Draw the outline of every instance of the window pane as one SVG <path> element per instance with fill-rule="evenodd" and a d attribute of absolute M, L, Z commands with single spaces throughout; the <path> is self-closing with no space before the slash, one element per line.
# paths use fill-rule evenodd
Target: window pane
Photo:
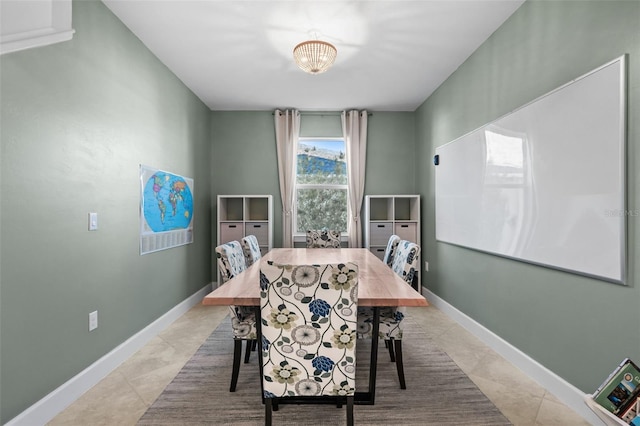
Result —
<path fill-rule="evenodd" d="M 312 140 L 301 140 L 298 145 L 297 160 L 297 184 L 347 184 L 345 145 L 344 140 L 329 140 L 316 139 Z"/>
<path fill-rule="evenodd" d="M 347 228 L 347 193 L 346 189 L 299 189 L 296 191 L 297 201 L 297 222 L 296 227 L 298 232 L 304 233 L 308 230 L 320 229 L 324 228 L 346 232 Z"/>

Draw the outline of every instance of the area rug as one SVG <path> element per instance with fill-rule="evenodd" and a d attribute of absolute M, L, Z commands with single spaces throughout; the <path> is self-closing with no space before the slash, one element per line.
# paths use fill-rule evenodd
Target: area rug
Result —
<path fill-rule="evenodd" d="M 505 425 L 511 424 L 494 405 L 463 372 L 448 355 L 433 344 L 417 325 L 407 318 L 403 346 L 403 351 L 407 389 L 400 390 L 395 364 L 391 362 L 385 346 L 380 343 L 375 405 L 356 405 L 354 410 L 355 424 L 360 425 Z M 264 407 L 261 402 L 257 352 L 252 353 L 250 363 L 241 365 L 236 392 L 229 393 L 233 345 L 230 322 L 228 316 L 199 349 L 141 418 L 137 425 L 264 425 Z M 281 405 L 279 411 L 273 413 L 273 425 L 327 425 L 346 424 L 346 409 L 328 405 Z M 359 340 L 357 344 L 357 367 L 356 388 L 367 388 L 370 345 L 369 340 Z"/>

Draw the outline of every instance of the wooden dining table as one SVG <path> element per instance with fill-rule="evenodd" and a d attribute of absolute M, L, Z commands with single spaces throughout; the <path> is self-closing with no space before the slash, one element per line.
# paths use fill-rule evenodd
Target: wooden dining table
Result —
<path fill-rule="evenodd" d="M 428 306 L 427 300 L 368 249 L 360 248 L 322 248 L 318 249 L 294 248 L 274 248 L 263 256 L 260 261 L 206 295 L 203 300 L 203 305 L 225 305 L 252 306 L 256 308 L 256 319 L 260 316 L 260 263 L 270 261 L 281 264 L 299 265 L 304 264 L 322 264 L 352 262 L 358 265 L 358 305 L 373 307 L 373 334 L 371 348 L 368 391 L 356 391 L 355 400 L 356 404 L 374 404 L 377 366 L 379 307 L 414 306 Z M 256 322 L 260 333 L 260 321 Z M 258 343 L 262 339 L 258 335 Z"/>

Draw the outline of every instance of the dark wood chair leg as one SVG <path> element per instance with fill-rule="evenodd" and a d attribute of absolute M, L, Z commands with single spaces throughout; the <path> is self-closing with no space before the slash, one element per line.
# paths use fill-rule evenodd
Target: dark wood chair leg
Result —
<path fill-rule="evenodd" d="M 265 398 L 265 426 L 271 426 L 272 424 L 272 398 Z"/>
<path fill-rule="evenodd" d="M 245 351 L 244 364 L 249 363 L 252 346 L 252 340 L 246 340 L 246 347 Z"/>
<path fill-rule="evenodd" d="M 348 398 L 347 396 L 347 408 L 346 406 L 347 413 L 347 425 L 349 426 L 353 426 L 354 424 L 354 415 L 353 411 L 354 407 L 354 398 L 353 396 L 349 396 Z"/>
<path fill-rule="evenodd" d="M 230 388 L 230 392 L 235 392 L 236 387 L 239 373 L 241 353 L 242 353 L 242 340 L 238 339 L 234 339 L 234 350 L 232 371 L 232 375 Z"/>
<path fill-rule="evenodd" d="M 403 364 L 402 345 L 402 339 L 395 339 L 395 345 L 396 365 L 401 389 L 406 389 L 406 384 L 405 380 Z"/>
<path fill-rule="evenodd" d="M 390 356 L 390 358 L 391 362 L 395 362 L 394 343 L 394 339 L 392 338 L 389 340 L 385 340 L 385 344 L 388 349 Z"/>

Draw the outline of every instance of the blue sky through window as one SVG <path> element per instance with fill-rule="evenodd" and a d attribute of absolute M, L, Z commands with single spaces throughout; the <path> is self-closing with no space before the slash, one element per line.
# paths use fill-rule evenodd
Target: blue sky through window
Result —
<path fill-rule="evenodd" d="M 299 144 L 310 146 L 314 146 L 318 149 L 340 152 L 339 151 L 345 152 L 345 145 L 344 140 L 340 139 L 301 139 Z"/>

